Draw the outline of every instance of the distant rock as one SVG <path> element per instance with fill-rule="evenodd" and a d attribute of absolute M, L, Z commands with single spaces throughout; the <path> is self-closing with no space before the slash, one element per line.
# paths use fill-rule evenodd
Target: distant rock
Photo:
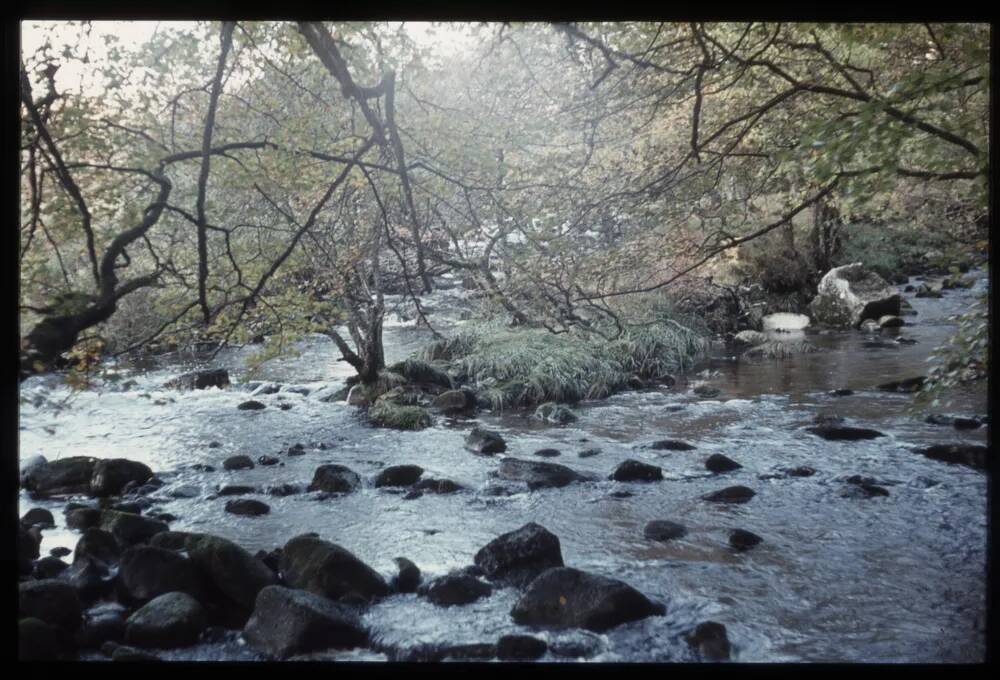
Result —
<path fill-rule="evenodd" d="M 611 475 L 610 479 L 623 482 L 638 481 L 659 481 L 663 479 L 662 470 L 660 467 L 640 462 L 632 459 L 628 459 L 620 464 Z"/>
<path fill-rule="evenodd" d="M 257 516 L 269 514 L 271 508 L 267 504 L 257 500 L 240 498 L 229 501 L 225 504 L 225 512 L 243 516 Z"/>
<path fill-rule="evenodd" d="M 475 453 L 490 455 L 506 451 L 507 446 L 504 440 L 498 433 L 478 427 L 474 427 L 466 437 L 465 442 L 465 448 Z"/>
<path fill-rule="evenodd" d="M 831 269 L 823 276 L 817 288 L 817 294 L 809 306 L 812 316 L 818 323 L 826 326 L 843 328 L 858 327 L 864 319 L 872 318 L 876 319 L 886 315 L 898 315 L 900 311 L 900 296 L 897 290 L 875 273 L 867 269 L 859 262 Z"/>
<path fill-rule="evenodd" d="M 464 390 L 448 390 L 437 396 L 432 403 L 432 407 L 449 414 L 461 413 L 476 405 L 474 397 Z"/>
<path fill-rule="evenodd" d="M 228 372 L 226 369 L 210 369 L 187 373 L 167 381 L 163 386 L 169 389 L 179 389 L 184 390 L 205 389 L 211 387 L 227 387 L 230 383 Z"/>
<path fill-rule="evenodd" d="M 251 469 L 255 467 L 254 463 L 248 455 L 236 455 L 228 458 L 223 461 L 223 469 L 231 471 L 245 469 Z"/>
<path fill-rule="evenodd" d="M 421 588 L 419 592 L 432 602 L 440 606 L 452 606 L 468 604 L 487 596 L 493 592 L 491 586 L 470 575 L 459 573 L 453 573 L 437 578 Z"/>
<path fill-rule="evenodd" d="M 679 451 L 694 450 L 696 447 L 688 443 L 677 440 L 665 439 L 653 442 L 647 447 L 653 450 L 672 450 Z"/>
<path fill-rule="evenodd" d="M 746 530 L 740 529 L 735 529 L 730 532 L 729 539 L 730 546 L 739 551 L 745 551 L 750 549 L 761 543 L 764 540 L 759 536 Z"/>
<path fill-rule="evenodd" d="M 938 461 L 951 464 L 961 464 L 981 470 L 985 470 L 988 450 L 987 446 L 968 444 L 940 444 L 924 448 L 917 448 L 916 452 Z"/>
<path fill-rule="evenodd" d="M 706 459 L 705 464 L 706 469 L 715 474 L 720 474 L 742 468 L 743 466 L 722 454 L 717 453 L 711 455 Z"/>
<path fill-rule="evenodd" d="M 570 410 L 567 406 L 553 402 L 547 402 L 538 406 L 534 413 L 534 418 L 548 422 L 560 424 L 567 424 L 578 420 L 578 416 Z"/>
<path fill-rule="evenodd" d="M 498 477 L 505 480 L 525 482 L 530 490 L 562 487 L 577 481 L 582 481 L 587 478 L 566 466 L 553 463 L 540 461 L 528 461 L 508 457 L 502 460 L 497 472 Z"/>
<path fill-rule="evenodd" d="M 647 523 L 644 529 L 644 537 L 650 540 L 662 542 L 668 541 L 684 537 L 687 533 L 687 529 L 682 525 L 678 523 L 666 520 L 655 520 Z"/>
<path fill-rule="evenodd" d="M 753 490 L 745 486 L 738 485 L 730 487 L 702 496 L 703 499 L 711 502 L 730 503 L 746 503 L 756 495 Z"/>
<path fill-rule="evenodd" d="M 265 409 L 266 405 L 258 401 L 252 400 L 241 402 L 237 407 L 238 410 L 258 410 Z"/>
<path fill-rule="evenodd" d="M 330 493 L 350 493 L 359 487 L 361 482 L 359 475 L 345 466 L 334 464 L 320 465 L 316 470 L 312 481 L 307 491 L 322 491 Z"/>
<path fill-rule="evenodd" d="M 561 455 L 561 453 L 559 450 L 552 448 L 545 448 L 534 451 L 534 455 L 541 457 L 551 458 L 552 457 L 557 457 Z"/>
<path fill-rule="evenodd" d="M 830 423 L 825 423 L 812 427 L 805 428 L 807 431 L 826 440 L 839 441 L 852 441 L 872 439 L 885 436 L 883 433 L 867 428 L 859 428 L 845 425 Z"/>
<path fill-rule="evenodd" d="M 390 487 L 409 486 L 416 483 L 424 472 L 423 468 L 416 465 L 399 465 L 386 468 L 379 473 L 374 482 L 374 487 Z"/>

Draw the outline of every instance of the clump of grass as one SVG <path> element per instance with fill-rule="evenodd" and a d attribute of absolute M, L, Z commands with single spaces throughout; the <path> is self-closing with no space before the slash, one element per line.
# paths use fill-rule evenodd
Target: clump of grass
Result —
<path fill-rule="evenodd" d="M 419 406 L 398 404 L 389 399 L 379 398 L 368 411 L 368 418 L 376 426 L 396 429 L 411 430 L 417 430 L 425 428 L 431 425 L 431 419 L 427 410 Z"/>
<path fill-rule="evenodd" d="M 389 371 L 399 374 L 409 382 L 414 383 L 423 383 L 437 385 L 447 388 L 452 388 L 452 380 L 444 369 L 445 365 L 439 361 L 433 362 L 426 360 L 410 358 L 386 368 Z"/>
<path fill-rule="evenodd" d="M 744 352 L 743 356 L 751 359 L 781 359 L 800 354 L 817 352 L 818 348 L 806 341 L 783 342 L 771 340 L 750 348 Z"/>
<path fill-rule="evenodd" d="M 546 402 L 572 403 L 582 400 L 603 398 L 626 388 L 630 377 L 657 378 L 688 369 L 705 350 L 706 344 L 698 334 L 674 322 L 653 324 L 631 329 L 618 339 L 609 341 L 597 336 L 575 332 L 554 334 L 542 329 L 501 327 L 486 325 L 464 330 L 454 337 L 434 344 L 424 350 L 422 358 L 448 359 L 453 373 L 461 376 L 496 408 L 537 405 Z"/>

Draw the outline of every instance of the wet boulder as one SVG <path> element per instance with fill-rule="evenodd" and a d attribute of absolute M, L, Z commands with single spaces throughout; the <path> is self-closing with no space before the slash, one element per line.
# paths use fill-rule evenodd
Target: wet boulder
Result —
<path fill-rule="evenodd" d="M 722 503 L 731 503 L 735 504 L 748 502 L 756 495 L 753 490 L 745 486 L 739 485 L 730 487 L 702 496 L 703 500 Z"/>
<path fill-rule="evenodd" d="M 881 328 L 897 328 L 906 325 L 906 323 L 900 316 L 892 315 L 884 315 L 878 319 L 878 326 Z"/>
<path fill-rule="evenodd" d="M 237 410 L 244 410 L 255 411 L 265 409 L 266 405 L 261 402 L 254 400 L 247 400 L 237 405 Z"/>
<path fill-rule="evenodd" d="M 498 641 L 496 647 L 496 657 L 502 660 L 515 661 L 526 661 L 535 660 L 543 656 L 549 648 L 545 641 L 533 636 L 516 634 L 502 636 Z"/>
<path fill-rule="evenodd" d="M 90 484 L 90 494 L 94 496 L 103 497 L 120 495 L 127 484 L 132 483 L 139 485 L 146 483 L 153 477 L 153 472 L 149 467 L 142 463 L 125 459 L 101 459 L 94 466 Z"/>
<path fill-rule="evenodd" d="M 716 388 L 705 385 L 699 385 L 692 390 L 694 394 L 703 398 L 709 399 L 717 397 L 721 394 L 721 389 Z"/>
<path fill-rule="evenodd" d="M 961 464 L 981 470 L 985 470 L 988 450 L 987 446 L 968 444 L 939 444 L 928 447 L 917 449 L 916 452 L 938 461 L 951 464 Z"/>
<path fill-rule="evenodd" d="M 873 439 L 885 436 L 883 433 L 867 428 L 861 428 L 845 425 L 831 421 L 827 421 L 812 427 L 805 428 L 807 431 L 826 440 L 835 441 L 853 441 Z"/>
<path fill-rule="evenodd" d="M 269 514 L 271 507 L 259 500 L 241 498 L 228 501 L 224 508 L 227 513 L 243 516 L 259 516 Z"/>
<path fill-rule="evenodd" d="M 439 494 L 447 494 L 457 492 L 464 487 L 451 480 L 447 479 L 425 478 L 419 480 L 414 486 L 414 490 L 424 492 Z"/>
<path fill-rule="evenodd" d="M 595 456 L 601 454 L 601 449 L 595 448 L 590 448 L 581 451 L 578 453 L 578 457 L 583 458 L 587 458 Z"/>
<path fill-rule="evenodd" d="M 356 612 L 351 608 L 340 605 L 313 593 L 277 586 L 268 586 L 261 591 L 257 598 L 254 611 L 243 630 L 244 636 L 252 647 L 275 658 L 283 659 L 292 655 L 331 648 L 351 648 L 365 645 L 368 640 L 368 634 Z"/>
<path fill-rule="evenodd" d="M 256 493 L 256 487 L 244 485 L 223 485 L 218 490 L 217 495 L 222 496 L 245 495 L 247 494 Z"/>
<path fill-rule="evenodd" d="M 386 468 L 379 473 L 374 482 L 374 487 L 390 487 L 409 486 L 415 484 L 424 472 L 423 468 L 416 465 L 399 465 Z"/>
<path fill-rule="evenodd" d="M 511 611 L 511 616 L 516 623 L 523 625 L 550 626 L 558 628 L 582 628 L 600 632 L 628 622 L 666 613 L 663 605 L 653 603 L 641 593 L 625 583 L 617 580 L 567 567 L 555 567 L 544 572 L 534 579 Z"/>
<path fill-rule="evenodd" d="M 366 388 L 362 385 L 354 385 L 348 391 L 346 399 L 348 405 L 355 406 L 368 406 L 370 402 L 368 398 Z"/>
<path fill-rule="evenodd" d="M 19 574 L 26 575 L 31 574 L 33 570 L 33 566 L 32 561 L 40 556 L 39 550 L 40 542 L 33 533 L 22 527 L 19 527 L 18 532 L 17 544 L 18 556 L 18 570 Z"/>
<path fill-rule="evenodd" d="M 488 579 L 504 581 L 523 585 L 547 569 L 564 565 L 559 538 L 540 525 L 532 522 L 525 525 L 516 530 L 500 535 L 479 550 L 474 557 L 474 562 Z"/>
<path fill-rule="evenodd" d="M 402 557 L 398 557 L 393 560 L 397 564 L 398 571 L 397 575 L 393 578 L 390 584 L 393 591 L 400 593 L 413 593 L 417 591 L 420 585 L 421 579 L 421 573 L 419 569 L 413 562 L 406 558 Z"/>
<path fill-rule="evenodd" d="M 466 449 L 479 454 L 485 454 L 489 455 L 506 451 L 506 443 L 502 437 L 497 433 L 476 426 L 466 437 L 464 445 Z"/>
<path fill-rule="evenodd" d="M 54 528 L 55 524 L 53 515 L 49 510 L 42 508 L 32 508 L 23 515 L 20 520 L 20 526 L 26 529 L 36 526 L 42 529 Z"/>
<path fill-rule="evenodd" d="M 90 490 L 90 484 L 94 469 L 99 459 L 83 456 L 73 456 L 52 461 L 34 466 L 23 475 L 22 486 L 34 495 L 40 497 L 59 495 L 87 494 Z"/>
<path fill-rule="evenodd" d="M 711 661 L 721 661 L 730 659 L 731 648 L 726 629 L 724 625 L 713 621 L 707 621 L 699 624 L 686 637 L 687 644 L 702 657 Z"/>
<path fill-rule="evenodd" d="M 552 457 L 557 457 L 561 455 L 561 453 L 559 450 L 552 448 L 545 448 L 534 451 L 534 455 L 541 457 L 551 458 Z"/>
<path fill-rule="evenodd" d="M 44 579 L 55 578 L 70 566 L 59 558 L 52 556 L 46 556 L 36 561 L 34 565 L 34 575 L 36 579 Z"/>
<path fill-rule="evenodd" d="M 279 497 L 283 497 L 302 493 L 303 489 L 300 485 L 289 483 L 269 485 L 263 491 L 270 496 Z"/>
<path fill-rule="evenodd" d="M 449 390 L 437 396 L 432 403 L 432 407 L 441 411 L 447 414 L 461 413 L 470 409 L 475 406 L 475 398 L 464 390 Z"/>
<path fill-rule="evenodd" d="M 530 490 L 563 487 L 573 482 L 586 480 L 584 476 L 563 465 L 540 461 L 528 461 L 511 458 L 503 458 L 496 474 L 502 480 L 525 482 Z"/>
<path fill-rule="evenodd" d="M 236 455 L 228 458 L 223 461 L 223 468 L 230 471 L 245 469 L 253 469 L 255 466 L 251 458 L 247 455 Z"/>
<path fill-rule="evenodd" d="M 768 340 L 768 336 L 764 333 L 752 330 L 744 330 L 737 333 L 733 336 L 733 344 L 739 347 L 747 347 L 756 346 L 762 344 Z"/>
<path fill-rule="evenodd" d="M 352 595 L 368 600 L 384 597 L 391 591 L 381 575 L 341 546 L 325 541 L 313 535 L 306 534 L 292 539 L 282 548 L 281 567 L 287 584 L 335 600 Z"/>
<path fill-rule="evenodd" d="M 124 545 L 131 545 L 149 540 L 156 534 L 169 529 L 168 525 L 164 522 L 139 515 L 111 510 L 102 511 L 99 528 L 110 533 Z"/>
<path fill-rule="evenodd" d="M 103 644 L 108 641 L 120 642 L 124 639 L 125 625 L 129 610 L 117 603 L 109 602 L 97 605 L 85 611 L 83 617 L 83 623 L 77 631 L 75 638 L 79 648 L 86 650 L 97 649 Z"/>
<path fill-rule="evenodd" d="M 22 582 L 18 586 L 18 617 L 32 617 L 67 631 L 72 631 L 78 628 L 82 619 L 82 605 L 76 588 L 62 580 L 46 579 Z"/>
<path fill-rule="evenodd" d="M 610 479 L 621 482 L 640 481 L 659 481 L 663 479 L 662 469 L 660 467 L 640 462 L 632 459 L 628 459 L 620 464 L 611 475 Z"/>
<path fill-rule="evenodd" d="M 759 536 L 749 531 L 741 529 L 733 529 L 729 535 L 729 542 L 730 546 L 739 551 L 745 551 L 750 549 L 761 543 L 764 540 Z"/>
<path fill-rule="evenodd" d="M 926 381 L 926 376 L 917 376 L 911 378 L 879 384 L 877 389 L 882 391 L 912 393 L 919 391 L 923 386 Z"/>
<path fill-rule="evenodd" d="M 706 469 L 715 474 L 719 474 L 736 470 L 743 466 L 724 455 L 716 453 L 708 457 L 705 462 Z"/>
<path fill-rule="evenodd" d="M 897 290 L 875 273 L 867 269 L 859 262 L 832 269 L 823 276 L 817 288 L 817 295 L 809 305 L 811 316 L 821 325 L 843 328 L 857 328 L 864 319 L 877 319 L 886 315 L 898 315 L 900 311 L 900 296 Z"/>
<path fill-rule="evenodd" d="M 226 539 L 206 534 L 189 536 L 184 542 L 191 562 L 221 592 L 234 602 L 248 609 L 253 609 L 258 593 L 267 586 L 279 584 L 274 572 L 263 562 L 236 544 Z"/>
<path fill-rule="evenodd" d="M 57 627 L 35 617 L 25 617 L 19 619 L 17 629 L 18 661 L 52 661 L 73 659 L 74 655 L 70 647 L 67 643 L 67 634 Z"/>
<path fill-rule="evenodd" d="M 202 575 L 191 560 L 179 553 L 168 549 L 149 546 L 142 546 L 128 550 L 122 555 L 118 583 L 119 590 L 124 601 L 131 603 L 145 602 L 164 594 L 172 592 L 184 592 L 196 598 L 203 598 L 206 591 L 206 583 Z"/>
<path fill-rule="evenodd" d="M 533 414 L 535 418 L 547 422 L 559 424 L 567 424 L 578 420 L 578 416 L 574 413 L 567 406 L 553 402 L 547 402 L 538 406 Z"/>
<path fill-rule="evenodd" d="M 214 387 L 222 388 L 228 386 L 230 382 L 227 369 L 210 369 L 187 373 L 167 381 L 163 386 L 169 389 L 190 390 L 199 390 Z"/>
<path fill-rule="evenodd" d="M 647 448 L 654 450 L 664 450 L 683 451 L 696 449 L 696 447 L 688 443 L 677 440 L 666 439 L 656 441 L 650 444 Z"/>
<path fill-rule="evenodd" d="M 645 538 L 655 541 L 664 542 L 684 537 L 688 533 L 686 527 L 678 523 L 666 520 L 655 520 L 647 523 L 644 528 L 644 534 Z"/>
<path fill-rule="evenodd" d="M 308 491 L 321 491 L 329 493 L 350 493 L 359 487 L 361 481 L 359 475 L 345 466 L 334 464 L 326 464 L 320 466 L 315 470 L 312 482 L 308 487 Z"/>
<path fill-rule="evenodd" d="M 250 396 L 259 396 L 275 394 L 281 390 L 281 385 L 271 382 L 262 382 L 254 387 L 250 392 Z"/>
<path fill-rule="evenodd" d="M 50 549 L 49 554 L 52 556 L 61 558 L 73 554 L 73 550 L 64 546 L 57 546 Z"/>
<path fill-rule="evenodd" d="M 280 459 L 274 456 L 264 455 L 258 456 L 257 462 L 259 465 L 266 466 L 270 466 L 279 464 L 281 462 Z"/>
<path fill-rule="evenodd" d="M 181 592 L 169 592 L 155 598 L 133 613 L 126 621 L 125 634 L 125 643 L 141 647 L 165 649 L 188 646 L 196 643 L 207 626 L 207 619 L 205 611 L 201 604 L 187 593 Z"/>
<path fill-rule="evenodd" d="M 440 606 L 453 606 L 467 604 L 488 596 L 493 592 L 490 585 L 471 575 L 460 573 L 452 573 L 435 579 L 419 589 L 420 594 L 424 596 L 433 603 Z"/>

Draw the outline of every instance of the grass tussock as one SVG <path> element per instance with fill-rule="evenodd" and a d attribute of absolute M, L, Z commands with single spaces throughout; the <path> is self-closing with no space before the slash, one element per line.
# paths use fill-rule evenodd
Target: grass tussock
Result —
<path fill-rule="evenodd" d="M 451 372 L 470 385 L 495 408 L 532 406 L 546 402 L 573 403 L 582 400 L 603 398 L 626 388 L 630 378 L 656 379 L 689 369 L 707 348 L 701 335 L 673 321 L 631 329 L 618 339 L 609 341 L 599 337 L 574 333 L 554 334 L 542 329 L 510 328 L 485 325 L 464 330 L 454 337 L 433 344 L 424 350 L 421 359 L 447 362 Z"/>

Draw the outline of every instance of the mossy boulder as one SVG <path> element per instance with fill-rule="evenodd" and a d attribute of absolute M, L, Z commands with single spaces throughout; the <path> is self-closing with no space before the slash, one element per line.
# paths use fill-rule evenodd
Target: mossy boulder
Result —
<path fill-rule="evenodd" d="M 428 427 L 433 423 L 428 410 L 420 406 L 399 404 L 388 394 L 381 396 L 368 411 L 368 417 L 371 423 L 379 427 L 406 430 L 419 430 Z"/>

